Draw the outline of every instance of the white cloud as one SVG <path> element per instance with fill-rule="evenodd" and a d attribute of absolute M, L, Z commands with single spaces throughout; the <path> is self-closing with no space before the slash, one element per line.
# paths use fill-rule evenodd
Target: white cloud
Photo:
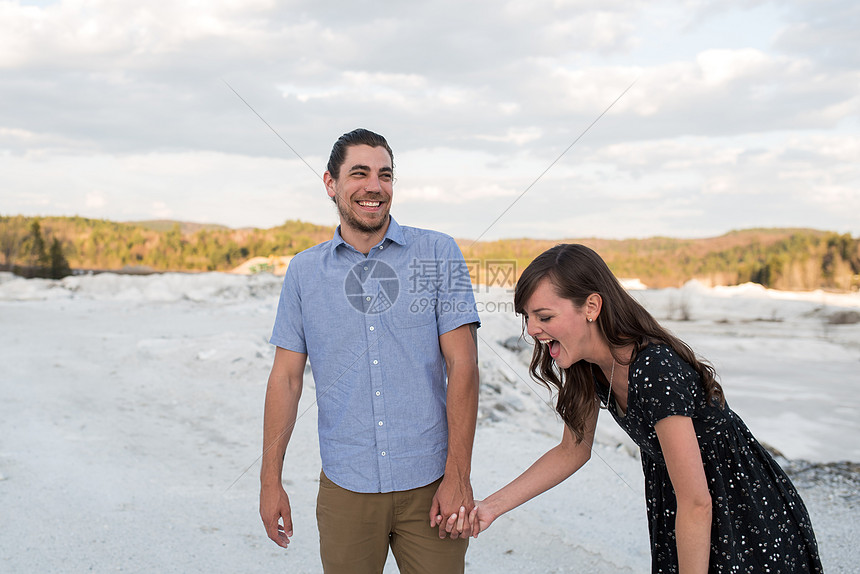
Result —
<path fill-rule="evenodd" d="M 160 218 L 167 219 L 173 217 L 174 211 L 169 208 L 165 202 L 157 201 L 152 203 L 150 212 L 154 218 Z"/>
<path fill-rule="evenodd" d="M 270 225 L 292 216 L 330 224 L 334 215 L 316 178 L 256 116 L 256 112 L 320 173 L 333 140 L 358 125 L 385 133 L 394 148 L 398 174 L 398 214 L 463 237 L 500 214 L 637 78 L 635 86 L 492 228 L 490 235 L 555 233 L 573 226 L 600 235 L 716 233 L 748 224 L 811 225 L 859 231 L 857 220 L 833 205 L 856 206 L 860 74 L 853 38 L 860 19 L 853 3 L 812 4 L 791 0 L 777 9 L 767 3 L 661 1 L 646 3 L 551 0 L 492 2 L 391 3 L 382 14 L 345 9 L 339 3 L 271 0 L 194 2 L 159 0 L 142 4 L 123 0 L 65 0 L 39 8 L 0 0 L 0 69 L 4 75 L 4 106 L 0 107 L 0 213 L 79 213 L 125 219 L 151 217 L 154 204 L 182 219 L 210 218 L 232 225 Z M 252 113 L 221 81 L 223 77 L 253 109 Z M 747 203 L 742 213 L 729 209 L 742 195 Z"/>
<path fill-rule="evenodd" d="M 204 212 L 213 218 L 207 222 L 225 222 L 236 227 L 253 226 L 269 227 L 292 218 L 331 224 L 333 213 L 328 205 L 322 183 L 300 161 L 193 152 L 172 154 L 156 153 L 143 155 L 111 156 L 52 155 L 35 162 L 30 158 L 12 155 L 0 157 L 0 168 L 5 184 L 15 192 L 2 196 L 0 212 L 51 215 L 87 215 L 124 220 L 136 220 L 156 217 L 173 217 L 200 222 Z"/>
<path fill-rule="evenodd" d="M 696 62 L 701 71 L 703 83 L 710 88 L 717 88 L 737 80 L 772 73 L 775 62 L 760 51 L 751 49 L 742 49 L 740 50 L 708 50 L 697 55 Z"/>
<path fill-rule="evenodd" d="M 394 197 L 394 202 L 398 205 L 411 202 L 432 202 L 437 203 L 441 201 L 448 203 L 452 198 L 442 187 L 431 185 L 420 186 L 410 187 L 397 186 Z"/>
<path fill-rule="evenodd" d="M 82 58 L 91 64 L 100 58 L 127 63 L 142 56 L 176 54 L 194 43 L 213 38 L 244 43 L 253 42 L 253 35 L 270 33 L 265 15 L 275 7 L 273 0 L 240 2 L 220 1 L 207 2 L 205 7 L 195 2 L 164 0 L 153 0 L 143 3 L 108 0 L 64 0 L 41 8 L 0 1 L 0 67 L 14 68 L 36 64 L 42 65 Z"/>
<path fill-rule="evenodd" d="M 98 210 L 104 207 L 107 203 L 103 193 L 96 191 L 86 194 L 86 198 L 85 205 L 88 209 Z"/>
<path fill-rule="evenodd" d="M 396 205 L 407 203 L 428 203 L 452 205 L 462 205 L 489 198 L 503 198 L 512 197 L 516 194 L 516 190 L 498 183 L 488 183 L 477 185 L 466 185 L 453 183 L 450 187 L 442 187 L 430 185 L 400 188 L 395 196 Z"/>
<path fill-rule="evenodd" d="M 539 139 L 543 134 L 543 130 L 537 127 L 532 126 L 523 128 L 509 128 L 504 135 L 476 135 L 476 139 L 494 142 L 498 142 L 513 143 L 520 146 Z"/>

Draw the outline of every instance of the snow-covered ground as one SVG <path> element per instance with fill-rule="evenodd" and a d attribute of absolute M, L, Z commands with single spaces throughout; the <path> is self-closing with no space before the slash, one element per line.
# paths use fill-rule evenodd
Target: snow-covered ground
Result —
<path fill-rule="evenodd" d="M 68 278 L 62 281 L 24 280 L 0 273 L 0 572 L 236 572 L 277 570 L 294 573 L 320 572 L 314 509 L 319 469 L 313 384 L 309 374 L 286 464 L 285 481 L 293 506 L 296 535 L 287 551 L 269 542 L 256 513 L 263 395 L 273 352 L 268 342 L 281 280 L 270 275 L 241 276 L 210 273 L 125 276 L 108 274 Z M 729 402 L 761 440 L 784 455 L 810 511 L 827 573 L 854 572 L 860 562 L 857 467 L 860 462 L 860 323 L 852 321 L 860 311 L 860 295 L 775 293 L 753 285 L 708 289 L 692 283 L 681 289 L 631 291 L 657 318 L 716 365 Z M 645 572 L 650 567 L 641 472 L 635 450 L 610 419 L 600 421 L 593 460 L 570 480 L 504 517 L 470 546 L 467 572 Z M 473 465 L 473 486 L 479 498 L 506 483 L 559 440 L 561 429 L 545 389 L 527 378 L 528 345 L 516 346 L 521 327 L 506 290 L 480 288 L 476 291 L 484 326 L 479 330 L 482 385 L 480 415 Z M 385 572 L 397 571 L 391 559 Z"/>

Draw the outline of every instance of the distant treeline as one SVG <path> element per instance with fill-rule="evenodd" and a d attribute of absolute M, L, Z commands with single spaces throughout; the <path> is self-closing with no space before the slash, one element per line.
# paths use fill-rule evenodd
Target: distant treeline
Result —
<path fill-rule="evenodd" d="M 752 282 L 776 289 L 791 290 L 829 289 L 840 290 L 857 290 L 860 285 L 860 239 L 850 235 L 807 229 L 776 228 L 735 231 L 715 238 L 685 239 L 658 237 L 644 239 L 610 240 L 593 238 L 550 241 L 527 239 L 472 243 L 466 241 L 460 242 L 466 257 L 480 260 L 515 259 L 519 273 L 537 255 L 557 243 L 582 243 L 596 250 L 619 278 L 639 278 L 648 287 L 659 288 L 679 286 L 693 278 L 710 285 L 733 285 Z"/>
<path fill-rule="evenodd" d="M 809 229 L 777 229 L 736 230 L 720 237 L 701 239 L 681 239 L 658 237 L 645 239 L 609 240 L 592 238 L 557 240 L 512 239 L 477 242 L 458 240 L 467 260 L 475 261 L 480 281 L 512 279 L 539 253 L 559 242 L 583 242 L 600 253 L 618 277 L 637 278 L 650 287 L 679 286 L 693 278 L 714 286 L 755 282 L 771 288 L 790 290 L 824 289 L 855 290 L 860 286 L 860 239 L 850 235 Z M 292 255 L 332 237 L 333 228 L 299 221 L 287 221 L 283 225 L 267 229 L 232 229 L 221 226 L 165 221 L 123 223 L 74 217 L 46 217 L 0 216 L 0 254 L 5 269 L 45 266 L 62 255 L 73 269 L 180 271 L 231 270 L 251 257 Z M 510 271 L 490 276 L 489 268 L 504 268 Z M 34 238 L 34 222 L 43 238 Z"/>
<path fill-rule="evenodd" d="M 165 221 L 133 222 L 126 223 L 77 217 L 54 217 L 32 218 L 20 216 L 0 216 L 0 252 L 6 269 L 15 266 L 28 267 L 38 264 L 32 253 L 32 222 L 38 220 L 45 242 L 58 240 L 72 269 L 144 271 L 226 271 L 236 267 L 249 258 L 258 255 L 291 255 L 332 237 L 333 228 L 297 221 L 288 221 L 280 226 L 268 229 L 232 229 L 221 226 Z"/>

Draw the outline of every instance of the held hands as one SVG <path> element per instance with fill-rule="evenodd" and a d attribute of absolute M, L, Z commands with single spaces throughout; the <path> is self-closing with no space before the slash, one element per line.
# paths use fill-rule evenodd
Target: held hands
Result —
<path fill-rule="evenodd" d="M 483 501 L 475 500 L 475 506 L 471 512 L 467 513 L 465 507 L 461 506 L 458 513 L 452 514 L 445 523 L 444 527 L 446 532 L 454 539 L 460 536 L 468 536 L 462 534 L 467 525 L 471 525 L 471 533 L 472 537 L 477 538 L 480 532 L 486 530 L 497 517 L 492 515 Z M 440 524 L 441 530 L 442 516 L 438 514 L 436 522 Z M 466 517 L 468 513 L 468 520 Z"/>
<path fill-rule="evenodd" d="M 281 484 L 269 487 L 262 487 L 260 497 L 260 514 L 269 538 L 283 548 L 287 548 L 293 535 L 293 527 L 291 519 L 291 509 L 288 496 Z"/>
<path fill-rule="evenodd" d="M 471 486 L 469 480 L 459 480 L 446 474 L 438 488 L 432 502 L 429 515 L 431 528 L 439 527 L 439 538 L 449 537 L 452 539 L 467 538 L 472 534 L 471 523 L 468 517 L 474 503 Z M 444 520 L 445 515 L 449 517 L 448 521 Z"/>

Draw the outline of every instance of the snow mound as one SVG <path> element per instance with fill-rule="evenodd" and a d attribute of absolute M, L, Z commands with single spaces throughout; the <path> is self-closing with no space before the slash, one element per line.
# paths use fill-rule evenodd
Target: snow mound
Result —
<path fill-rule="evenodd" d="M 283 280 L 270 274 L 239 275 L 211 272 L 198 274 L 182 273 L 167 273 L 144 276 L 109 273 L 67 277 L 61 280 L 12 278 L 8 280 L 0 280 L 0 300 L 17 301 L 30 301 L 79 298 L 101 300 L 155 302 L 173 302 L 185 300 L 200 302 L 238 301 L 243 300 L 277 297 Z"/>

